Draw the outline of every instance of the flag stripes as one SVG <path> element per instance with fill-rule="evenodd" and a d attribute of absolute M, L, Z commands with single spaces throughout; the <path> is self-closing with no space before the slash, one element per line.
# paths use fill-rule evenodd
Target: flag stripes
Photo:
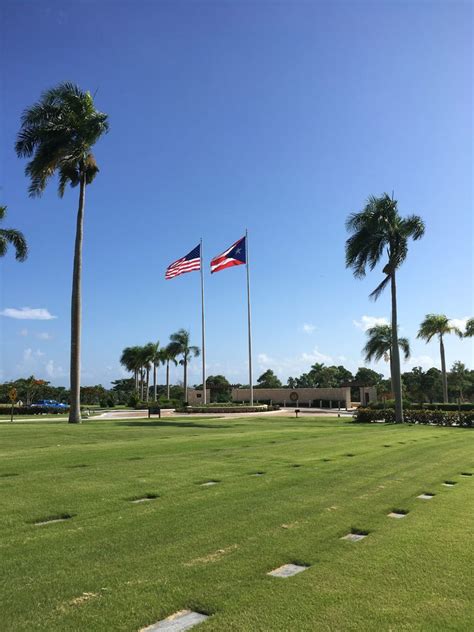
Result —
<path fill-rule="evenodd" d="M 199 244 L 185 256 L 170 264 L 165 273 L 165 279 L 171 279 L 184 273 L 202 269 L 201 268 L 201 247 Z"/>
<path fill-rule="evenodd" d="M 246 236 L 237 241 L 221 254 L 213 258 L 210 265 L 211 267 L 211 273 L 217 272 L 232 266 L 242 265 L 246 263 Z"/>

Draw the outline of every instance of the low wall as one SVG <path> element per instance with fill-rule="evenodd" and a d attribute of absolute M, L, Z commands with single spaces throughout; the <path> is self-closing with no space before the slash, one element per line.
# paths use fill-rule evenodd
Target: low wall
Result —
<path fill-rule="evenodd" d="M 203 404 L 203 390 L 199 390 L 188 388 L 187 391 L 187 400 L 188 404 L 192 405 L 196 405 Z M 210 389 L 206 389 L 206 402 L 209 403 L 210 401 Z"/>
<path fill-rule="evenodd" d="M 339 401 L 341 406 L 346 408 L 350 407 L 351 402 L 350 387 L 341 387 L 339 388 L 303 388 L 291 389 L 287 388 L 265 389 L 258 389 L 254 388 L 253 392 L 254 398 L 254 403 L 271 401 L 272 403 L 284 405 L 288 404 L 311 405 L 315 407 L 319 407 L 320 401 L 327 402 L 331 402 L 333 407 L 337 406 Z M 232 389 L 232 401 L 239 402 L 248 402 L 250 399 L 250 389 Z"/>

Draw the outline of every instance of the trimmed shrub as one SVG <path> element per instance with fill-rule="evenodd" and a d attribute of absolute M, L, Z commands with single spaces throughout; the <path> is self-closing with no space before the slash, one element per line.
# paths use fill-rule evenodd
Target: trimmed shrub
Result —
<path fill-rule="evenodd" d="M 433 425 L 449 427 L 459 427 L 470 428 L 474 427 L 474 411 L 463 411 L 459 412 L 434 410 L 409 409 L 404 410 L 404 423 L 428 425 Z M 353 416 L 354 423 L 372 423 L 376 422 L 395 423 L 395 410 L 391 409 L 379 410 L 371 408 L 359 408 Z"/>
<path fill-rule="evenodd" d="M 436 410 L 445 411 L 469 411 L 474 410 L 474 403 L 469 403 L 469 402 L 460 404 L 454 403 L 435 403 L 431 404 L 427 403 L 411 402 L 407 400 L 403 400 L 403 405 L 404 409 Z M 394 408 L 395 403 L 394 400 L 386 400 L 385 407 L 383 402 L 370 403 L 367 407 L 376 410 L 381 410 L 389 408 Z"/>
<path fill-rule="evenodd" d="M 272 406 L 262 405 L 255 406 L 237 405 L 231 405 L 209 404 L 210 405 L 192 406 L 176 408 L 176 412 L 189 414 L 204 413 L 229 413 L 252 412 L 261 412 L 271 410 L 279 410 L 280 407 L 276 405 Z"/>

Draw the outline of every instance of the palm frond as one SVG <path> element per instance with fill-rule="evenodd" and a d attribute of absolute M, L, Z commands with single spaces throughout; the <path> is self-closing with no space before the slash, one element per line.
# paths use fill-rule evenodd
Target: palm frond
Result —
<path fill-rule="evenodd" d="M 398 343 L 403 353 L 404 357 L 405 360 L 409 360 L 411 353 L 409 341 L 407 338 L 403 337 L 399 338 L 398 339 Z"/>
<path fill-rule="evenodd" d="M 370 293 L 369 297 L 375 301 L 380 297 L 380 296 L 390 281 L 391 280 L 391 276 L 390 275 L 385 277 L 381 283 Z"/>
<path fill-rule="evenodd" d="M 22 262 L 25 261 L 28 255 L 28 246 L 23 234 L 19 231 L 14 229 L 0 229 L 0 241 L 4 246 L 3 251 L 0 255 L 5 254 L 7 248 L 7 244 L 11 244 L 15 249 L 16 252 L 15 257 L 18 261 Z"/>

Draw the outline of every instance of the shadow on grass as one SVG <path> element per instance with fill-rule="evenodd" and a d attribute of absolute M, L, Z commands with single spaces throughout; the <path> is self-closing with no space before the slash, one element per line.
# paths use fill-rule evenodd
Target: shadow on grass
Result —
<path fill-rule="evenodd" d="M 228 425 L 216 424 L 207 424 L 188 421 L 190 422 L 168 421 L 156 421 L 138 420 L 136 421 L 129 420 L 125 421 L 117 421 L 114 425 L 118 426 L 141 427 L 163 427 L 167 428 L 171 427 L 182 428 L 195 428 L 218 429 L 223 429 L 232 428 Z"/>

